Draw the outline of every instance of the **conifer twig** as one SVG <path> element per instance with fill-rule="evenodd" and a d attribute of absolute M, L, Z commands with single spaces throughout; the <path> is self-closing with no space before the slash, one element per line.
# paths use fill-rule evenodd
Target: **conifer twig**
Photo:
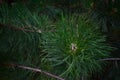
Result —
<path fill-rule="evenodd" d="M 120 61 L 120 58 L 106 58 L 104 59 L 99 59 L 102 61 Z"/>
<path fill-rule="evenodd" d="M 33 68 L 20 65 L 12 64 L 8 65 L 12 67 L 19 68 L 29 70 L 36 72 L 41 73 L 45 75 L 49 76 L 58 80 L 64 80 L 64 79 L 60 77 L 50 73 L 37 68 Z"/>
<path fill-rule="evenodd" d="M 9 28 L 13 30 L 18 30 L 28 32 L 36 32 L 41 33 L 41 31 L 39 30 L 31 30 L 24 28 L 17 27 L 9 25 L 10 26 L 5 25 L 1 23 L 0 22 L 0 27 L 7 28 Z"/>

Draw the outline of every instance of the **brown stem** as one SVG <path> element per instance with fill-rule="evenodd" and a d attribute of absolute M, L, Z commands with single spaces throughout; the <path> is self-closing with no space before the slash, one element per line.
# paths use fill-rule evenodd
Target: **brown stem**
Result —
<path fill-rule="evenodd" d="M 37 68 L 33 68 L 25 66 L 13 64 L 9 64 L 9 68 L 10 67 L 14 68 L 12 67 L 17 68 L 15 67 L 19 68 L 29 70 L 36 72 L 41 73 L 45 75 L 49 76 L 58 80 L 64 80 L 64 79 L 60 77 L 50 73 Z"/>
<path fill-rule="evenodd" d="M 9 28 L 13 30 L 17 30 L 15 31 L 19 30 L 17 31 L 21 30 L 19 31 L 31 32 L 36 32 L 40 33 L 40 31 L 38 30 L 31 30 L 23 28 L 21 28 L 13 26 L 10 25 L 10 26 L 5 25 L 1 23 L 0 22 L 0 27 L 3 28 Z"/>
<path fill-rule="evenodd" d="M 100 59 L 100 61 L 120 61 L 120 58 L 106 58 L 104 59 Z"/>

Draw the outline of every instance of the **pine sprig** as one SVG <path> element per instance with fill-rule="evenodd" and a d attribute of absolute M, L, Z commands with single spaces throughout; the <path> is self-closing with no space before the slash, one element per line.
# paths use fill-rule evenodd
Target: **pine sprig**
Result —
<path fill-rule="evenodd" d="M 97 25 L 97 24 L 92 23 L 91 21 L 83 17 L 79 16 L 76 17 L 74 16 L 70 17 L 63 17 L 57 22 L 56 27 L 57 28 L 55 32 L 50 32 L 52 33 L 47 34 L 46 41 L 42 43 L 45 47 L 47 53 L 48 53 L 43 59 L 43 61 L 47 61 L 53 68 L 55 73 L 56 73 L 68 80 L 78 80 L 84 77 L 86 77 L 92 73 L 93 73 L 102 69 L 101 65 L 103 62 L 97 60 L 99 59 L 108 57 L 109 53 L 110 52 L 112 48 L 105 44 L 105 37 L 101 34 Z"/>

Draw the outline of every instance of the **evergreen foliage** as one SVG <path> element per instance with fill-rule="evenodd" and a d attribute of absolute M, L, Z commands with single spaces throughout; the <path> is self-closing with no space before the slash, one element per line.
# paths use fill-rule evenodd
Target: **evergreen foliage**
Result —
<path fill-rule="evenodd" d="M 108 57 L 111 48 L 105 44 L 105 37 L 101 35 L 98 29 L 98 26 L 89 20 L 86 19 L 86 18 L 79 16 L 73 16 L 68 18 L 68 17 L 63 16 L 56 24 L 56 30 L 45 35 L 44 34 L 44 39 L 46 39 L 45 43 L 44 41 L 43 43 L 46 50 L 44 50 L 48 53 L 43 59 L 44 62 L 48 61 L 53 68 L 55 70 L 51 71 L 56 73 L 68 80 L 78 80 L 82 79 L 82 77 L 86 78 L 90 74 L 100 70 L 101 68 L 102 62 L 98 60 L 107 57 Z"/>
<path fill-rule="evenodd" d="M 24 5 L 22 6 L 21 4 L 17 4 L 10 8 L 8 5 L 4 5 L 0 7 L 0 27 L 0 61 L 2 65 L 11 63 L 10 64 L 12 63 L 24 65 L 33 67 L 37 67 L 40 68 L 41 66 L 41 54 L 42 56 L 41 47 L 41 35 L 43 30 L 43 32 L 48 29 L 46 29 L 42 28 L 50 24 L 48 18 L 43 16 L 41 17 L 36 13 L 32 12 L 26 7 Z M 37 77 L 35 77 L 37 73 L 33 73 L 31 72 L 18 69 L 15 69 L 15 70 L 11 68 L 4 68 L 6 66 L 3 66 L 0 71 L 0 79 L 7 80 L 5 79 L 14 80 L 28 80 L 37 79 Z"/>
<path fill-rule="evenodd" d="M 89 80 L 92 76 L 92 80 L 108 80 L 113 79 L 119 80 L 120 65 L 116 63 L 116 65 L 110 63 L 106 65 L 108 73 L 105 67 L 103 68 L 105 62 L 101 59 L 110 57 L 111 54 L 109 54 L 113 48 L 108 45 L 107 43 L 114 46 L 118 48 L 117 51 L 119 51 L 120 45 L 120 37 L 119 39 L 120 31 L 120 27 L 119 29 L 120 23 L 119 24 L 120 16 L 120 6 L 119 8 L 120 0 L 21 0 L 17 0 L 12 2 L 12 0 L 0 0 L 0 80 L 54 80 L 54 79 L 38 73 L 25 70 L 19 69 L 15 67 L 10 68 L 12 67 L 8 64 L 19 64 L 36 68 L 39 68 L 52 73 L 58 75 L 66 80 Z M 116 52 L 111 52 L 114 53 L 111 57 L 119 57 L 120 55 Z M 98 72 L 101 72 L 100 78 L 95 79 L 97 75 L 94 74 Z M 107 42 L 106 37 L 101 32 L 107 32 Z"/>

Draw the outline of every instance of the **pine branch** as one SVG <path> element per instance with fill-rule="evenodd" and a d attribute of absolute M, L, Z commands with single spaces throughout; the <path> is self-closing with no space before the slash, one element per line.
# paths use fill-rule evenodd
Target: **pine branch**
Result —
<path fill-rule="evenodd" d="M 20 65 L 12 64 L 6 64 L 8 65 L 4 64 L 8 67 L 17 68 L 19 68 L 32 71 L 44 74 L 44 75 L 54 78 L 58 80 L 64 80 L 64 79 L 56 75 L 50 73 L 37 68 L 34 68 Z"/>
<path fill-rule="evenodd" d="M 3 28 L 11 28 L 9 29 L 19 31 L 32 32 L 36 32 L 41 33 L 41 30 L 37 29 L 38 30 L 31 30 L 23 28 L 21 28 L 9 25 L 10 26 L 5 25 L 1 23 L 0 22 L 0 27 Z"/>

